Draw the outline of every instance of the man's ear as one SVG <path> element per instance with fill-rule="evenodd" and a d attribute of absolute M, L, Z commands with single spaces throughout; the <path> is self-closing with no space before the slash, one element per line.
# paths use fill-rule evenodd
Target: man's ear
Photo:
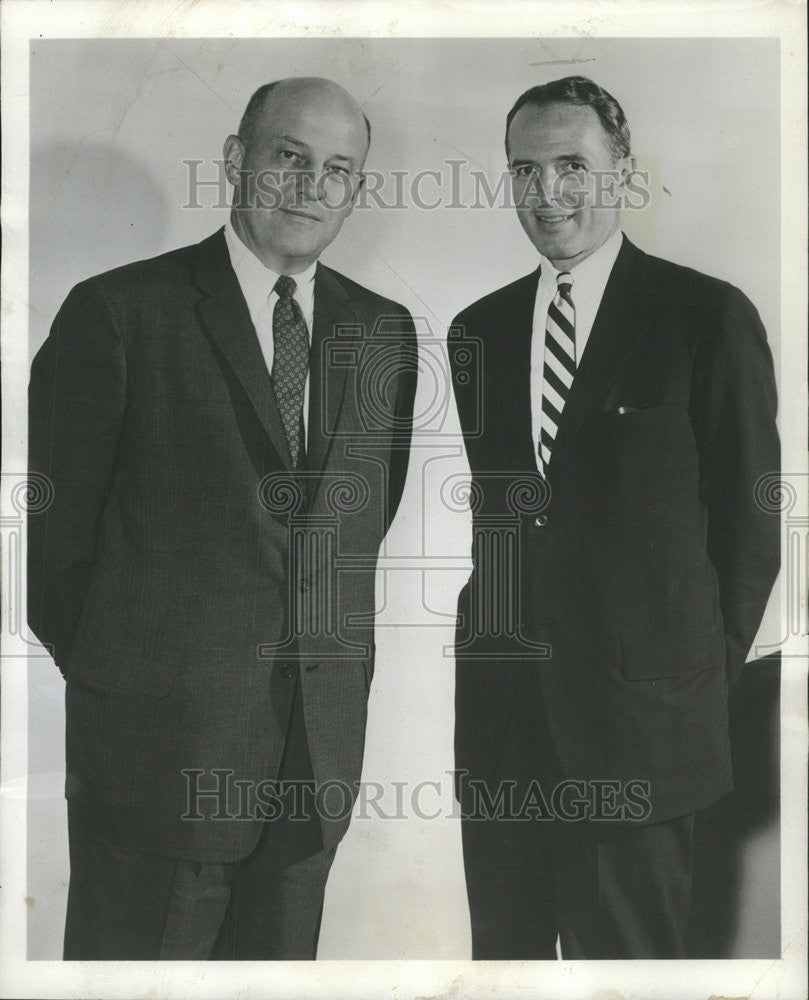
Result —
<path fill-rule="evenodd" d="M 245 147 L 243 142 L 238 136 L 231 134 L 226 139 L 223 146 L 223 157 L 225 166 L 225 170 L 228 181 L 235 186 L 239 184 L 241 175 L 241 168 L 245 151 Z"/>
<path fill-rule="evenodd" d="M 622 158 L 617 162 L 616 167 L 618 174 L 618 181 L 620 189 L 625 189 L 636 169 L 636 164 L 635 157 L 631 154 Z"/>

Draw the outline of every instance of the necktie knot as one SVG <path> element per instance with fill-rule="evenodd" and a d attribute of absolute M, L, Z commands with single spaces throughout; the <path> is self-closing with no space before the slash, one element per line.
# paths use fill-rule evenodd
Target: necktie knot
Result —
<path fill-rule="evenodd" d="M 559 272 L 557 276 L 557 287 L 559 292 L 563 294 L 569 294 L 572 287 L 573 281 L 572 275 L 568 272 Z"/>
<path fill-rule="evenodd" d="M 273 289 L 281 299 L 291 299 L 297 287 L 295 279 L 290 276 L 282 275 L 277 280 Z"/>

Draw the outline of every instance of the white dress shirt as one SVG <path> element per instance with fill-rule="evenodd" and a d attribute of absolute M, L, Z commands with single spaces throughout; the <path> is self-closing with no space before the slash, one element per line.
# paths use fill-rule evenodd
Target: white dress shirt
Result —
<path fill-rule="evenodd" d="M 264 265 L 242 241 L 228 221 L 225 227 L 225 237 L 231 262 L 247 305 L 259 342 L 268 372 L 272 372 L 274 345 L 272 320 L 275 305 L 279 298 L 274 287 L 280 275 Z M 293 296 L 301 311 L 306 324 L 310 347 L 311 343 L 314 314 L 314 282 L 316 262 L 303 272 L 293 275 L 297 287 Z M 309 376 L 307 372 L 303 410 L 304 429 L 308 432 Z"/>
<path fill-rule="evenodd" d="M 603 245 L 569 271 L 573 280 L 571 296 L 575 309 L 576 368 L 579 368 L 605 288 L 622 243 L 622 233 L 618 229 Z M 548 309 L 557 291 L 557 275 L 561 272 L 547 259 L 540 254 L 541 268 L 533 312 L 531 354 L 531 418 L 534 455 L 538 470 L 544 472 L 538 450 L 541 424 L 545 338 Z"/>

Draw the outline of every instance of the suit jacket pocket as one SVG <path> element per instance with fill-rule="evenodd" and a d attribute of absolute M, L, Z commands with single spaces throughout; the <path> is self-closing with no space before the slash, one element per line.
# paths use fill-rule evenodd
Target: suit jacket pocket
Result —
<path fill-rule="evenodd" d="M 607 505 L 616 504 L 620 507 L 642 508 L 662 502 L 679 505 L 681 496 L 695 496 L 698 478 L 698 453 L 688 413 L 685 409 L 670 405 L 661 405 L 619 414 L 615 411 L 593 417 L 584 428 L 576 452 L 580 477 L 588 484 L 587 492 L 595 491 L 597 498 Z"/>
<path fill-rule="evenodd" d="M 123 551 L 111 552 L 109 546 L 100 558 L 87 595 L 77 627 L 68 667 L 70 676 L 104 687 L 159 697 L 167 695 L 181 666 L 188 661 L 193 641 L 198 649 L 203 647 L 197 611 L 199 601 L 193 600 L 195 580 L 189 579 L 181 599 L 177 580 L 185 568 L 174 555 Z"/>
<path fill-rule="evenodd" d="M 666 629 L 629 630 L 621 635 L 622 674 L 629 680 L 649 680 L 678 677 L 711 669 L 725 668 L 725 642 L 723 634 L 709 623 L 702 627 L 692 627 L 677 631 Z"/>
<path fill-rule="evenodd" d="M 105 598 L 118 596 L 94 586 L 85 607 L 77 631 L 67 671 L 69 676 L 100 687 L 162 698 L 168 694 L 186 656 L 187 645 L 178 638 L 182 632 L 179 626 L 169 632 L 165 620 L 169 601 L 162 607 L 143 606 L 134 611 L 134 598 L 125 603 L 105 602 Z M 169 643 L 169 634 L 174 641 Z"/>
<path fill-rule="evenodd" d="M 71 656 L 67 672 L 68 677 L 106 690 L 126 692 L 158 698 L 167 697 L 181 668 L 180 661 L 170 662 L 142 655 L 130 650 L 106 648 L 85 637 L 75 647 Z"/>

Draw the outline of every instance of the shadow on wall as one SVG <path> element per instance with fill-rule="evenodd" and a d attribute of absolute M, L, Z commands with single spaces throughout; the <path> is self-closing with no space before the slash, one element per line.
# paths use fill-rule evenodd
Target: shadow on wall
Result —
<path fill-rule="evenodd" d="M 78 139 L 75 144 L 58 143 L 31 147 L 29 209 L 30 213 L 29 284 L 30 320 L 29 339 L 33 351 L 44 341 L 53 318 L 71 287 L 79 281 L 111 268 L 160 253 L 170 212 L 164 185 L 125 151 L 109 143 Z"/>
<path fill-rule="evenodd" d="M 734 774 L 734 792 L 700 815 L 695 829 L 694 902 L 690 932 L 694 958 L 780 958 L 780 736 L 779 713 L 780 687 L 780 652 L 746 665 L 730 700 L 730 729 Z"/>

